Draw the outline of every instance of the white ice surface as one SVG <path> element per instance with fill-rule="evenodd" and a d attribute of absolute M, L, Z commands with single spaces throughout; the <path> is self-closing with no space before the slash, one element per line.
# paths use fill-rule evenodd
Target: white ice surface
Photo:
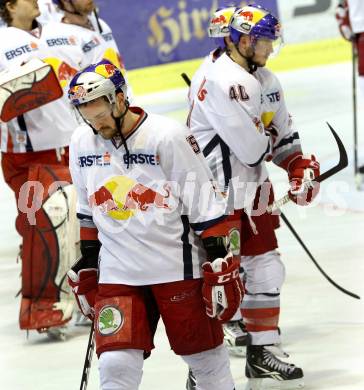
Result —
<path fill-rule="evenodd" d="M 346 63 L 278 74 L 286 91 L 287 104 L 298 125 L 305 152 L 317 154 L 323 171 L 337 163 L 337 147 L 324 121 L 329 121 L 343 140 L 349 154 L 350 166 L 333 178 L 322 184 L 321 192 L 318 200 L 313 207 L 299 208 L 291 204 L 284 207 L 284 212 L 321 265 L 334 280 L 344 287 L 364 297 L 364 192 L 357 192 L 354 185 L 352 162 L 352 117 L 350 64 Z M 306 389 L 313 390 L 364 390 L 364 300 L 359 301 L 345 295 L 330 285 L 321 275 L 285 226 L 279 229 L 280 250 L 287 269 L 287 277 L 282 293 L 281 327 L 284 347 L 291 355 L 291 361 L 304 368 Z M 71 326 L 67 342 L 50 342 L 45 336 L 31 332 L 28 339 L 25 333 L 18 329 L 19 298 L 14 298 L 20 287 L 20 264 L 15 263 L 19 240 L 14 228 L 15 208 L 13 195 L 1 179 L 0 190 L 0 390 L 66 390 L 78 389 L 88 337 L 88 329 Z M 156 348 L 151 357 L 145 363 L 141 390 L 171 389 L 184 389 L 187 370 L 183 362 L 170 351 L 162 324 L 158 329 L 155 340 Z M 185 90 L 178 90 L 170 93 L 138 98 L 142 105 L 150 111 L 163 112 L 182 120 L 186 116 Z M 243 389 L 245 359 L 232 356 L 231 365 L 238 390 Z M 359 156 L 364 164 L 364 100 L 359 99 Z M 274 168 L 271 171 L 271 179 L 276 185 L 277 198 L 285 194 L 286 183 L 285 174 Z M 94 356 L 88 390 L 98 389 L 97 360 Z"/>

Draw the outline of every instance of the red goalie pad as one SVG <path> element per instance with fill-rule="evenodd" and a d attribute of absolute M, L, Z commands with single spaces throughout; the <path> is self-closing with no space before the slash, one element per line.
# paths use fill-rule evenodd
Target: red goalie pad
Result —
<path fill-rule="evenodd" d="M 74 260 L 75 253 L 70 253 L 68 246 L 72 247 L 72 242 L 66 242 L 68 236 L 64 234 L 71 228 L 70 219 L 74 213 L 70 208 L 70 201 L 68 191 L 72 186 L 66 184 L 72 182 L 68 168 L 63 166 L 43 165 L 34 165 L 29 168 L 29 181 L 38 182 L 37 186 L 28 192 L 28 205 L 34 203 L 37 195 L 42 206 L 35 213 L 35 225 L 28 223 L 25 227 L 25 233 L 23 239 L 22 262 L 22 300 L 19 320 L 21 329 L 36 329 L 41 331 L 47 328 L 62 325 L 71 319 L 73 302 L 66 279 L 66 273 L 69 267 L 68 262 Z M 56 198 L 56 201 L 49 206 L 49 201 Z"/>
<path fill-rule="evenodd" d="M 3 122 L 7 122 L 12 119 L 34 109 L 60 98 L 63 94 L 63 90 L 52 67 L 37 59 L 35 59 L 13 71 L 4 72 L 0 79 L 0 108 L 1 106 L 0 118 Z"/>

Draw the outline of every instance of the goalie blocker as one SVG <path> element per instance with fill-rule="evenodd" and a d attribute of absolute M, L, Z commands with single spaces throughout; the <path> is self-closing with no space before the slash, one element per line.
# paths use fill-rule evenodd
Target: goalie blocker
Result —
<path fill-rule="evenodd" d="M 27 63 L 10 71 L 6 70 L 0 73 L 0 117 L 1 121 L 6 122 L 27 112 L 51 102 L 63 96 L 63 90 L 51 65 L 45 63 L 39 59 L 34 58 Z"/>

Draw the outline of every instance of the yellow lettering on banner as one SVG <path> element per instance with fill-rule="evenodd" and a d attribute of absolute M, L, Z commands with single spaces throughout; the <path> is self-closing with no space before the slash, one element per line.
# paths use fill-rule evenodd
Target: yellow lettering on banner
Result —
<path fill-rule="evenodd" d="M 190 13 L 186 11 L 188 3 L 186 0 L 180 0 L 178 3 L 178 9 L 162 7 L 158 8 L 156 12 L 152 14 L 149 20 L 149 27 L 151 34 L 148 38 L 148 45 L 153 48 L 157 48 L 159 57 L 164 60 L 168 60 L 171 54 L 178 46 L 182 42 L 189 42 L 193 39 L 201 40 L 207 37 L 207 24 L 212 14 L 218 7 L 218 0 L 212 0 L 210 9 L 205 7 L 199 8 L 193 7 Z M 238 4 L 241 6 L 246 5 L 247 1 L 242 1 Z"/>
<path fill-rule="evenodd" d="M 149 26 L 153 36 L 148 38 L 148 42 L 151 47 L 157 47 L 159 55 L 163 58 L 166 58 L 177 46 L 180 40 L 180 30 L 178 24 L 176 20 L 170 17 L 173 13 L 173 9 L 168 9 L 164 7 L 160 7 L 156 13 L 152 15 L 149 22 Z M 161 23 L 159 22 L 158 17 L 162 19 Z M 166 39 L 170 39 L 170 42 L 167 42 Z"/>
<path fill-rule="evenodd" d="M 193 36 L 198 39 L 203 39 L 206 35 L 206 22 L 209 20 L 210 16 L 209 12 L 205 9 L 200 10 L 196 9 L 193 9 L 191 13 L 191 17 L 193 25 Z"/>
<path fill-rule="evenodd" d="M 191 40 L 191 34 L 189 26 L 189 16 L 187 12 L 185 11 L 186 7 L 186 1 L 181 0 L 183 1 L 179 1 L 178 5 L 181 12 L 179 13 L 179 17 L 181 32 L 181 36 L 183 40 L 183 41 L 188 42 Z"/>

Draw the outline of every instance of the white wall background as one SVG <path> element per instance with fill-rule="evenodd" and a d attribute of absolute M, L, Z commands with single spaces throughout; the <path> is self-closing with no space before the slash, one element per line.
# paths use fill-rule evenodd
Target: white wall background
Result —
<path fill-rule="evenodd" d="M 335 16 L 335 10 L 338 0 L 278 0 L 278 4 L 284 32 L 284 39 L 286 43 L 292 43 L 303 42 L 340 37 Z M 306 14 L 296 15 L 303 12 Z"/>

